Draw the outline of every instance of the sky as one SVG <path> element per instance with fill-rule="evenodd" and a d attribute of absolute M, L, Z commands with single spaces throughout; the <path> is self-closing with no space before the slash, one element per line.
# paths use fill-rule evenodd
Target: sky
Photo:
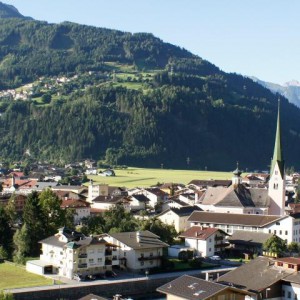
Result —
<path fill-rule="evenodd" d="M 216 65 L 225 72 L 233 72 L 244 75 L 253 76 L 265 81 L 281 84 L 293 80 L 300 80 L 300 0 L 125 0 L 0 0 L 4 3 L 14 5 L 23 15 L 28 16 L 51 23 L 59 23 L 65 21 L 132 32 L 147 32 L 152 33 L 164 41 L 184 48 Z"/>

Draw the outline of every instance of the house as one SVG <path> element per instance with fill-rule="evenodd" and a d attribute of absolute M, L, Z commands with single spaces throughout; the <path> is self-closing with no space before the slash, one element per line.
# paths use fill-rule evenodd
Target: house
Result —
<path fill-rule="evenodd" d="M 209 187 L 215 187 L 220 186 L 227 187 L 231 185 L 231 180 L 217 180 L 212 179 L 208 180 L 192 180 L 192 181 L 188 183 L 188 187 L 189 187 L 196 190 L 201 190 L 206 189 Z"/>
<path fill-rule="evenodd" d="M 158 236 L 149 231 L 140 231 L 136 232 L 127 232 L 106 234 L 104 239 L 113 244 L 118 246 L 118 254 L 120 261 L 120 266 L 134 272 L 144 272 L 149 269 L 162 266 L 161 264 L 163 253 L 163 249 L 169 245 L 160 240 Z"/>
<path fill-rule="evenodd" d="M 221 300 L 225 299 L 244 300 L 245 298 L 245 292 L 237 289 L 233 287 L 214 282 L 208 281 L 195 277 L 187 275 L 183 275 L 162 286 L 156 289 L 157 291 L 166 295 L 166 300 Z"/>
<path fill-rule="evenodd" d="M 233 233 L 228 239 L 228 241 L 230 245 L 230 252 L 234 254 L 234 256 L 240 256 L 245 253 L 250 254 L 256 254 L 261 255 L 263 252 L 263 245 L 267 240 L 273 236 L 273 234 L 271 233 L 258 232 L 244 231 L 240 231 L 238 230 Z"/>
<path fill-rule="evenodd" d="M 134 194 L 132 195 L 127 197 L 127 198 L 129 202 L 129 209 L 132 211 L 146 210 L 150 201 L 151 200 L 144 195 L 142 194 Z"/>
<path fill-rule="evenodd" d="M 97 175 L 98 173 L 98 172 L 97 168 L 88 168 L 87 170 L 86 168 L 85 174 L 88 175 Z"/>
<path fill-rule="evenodd" d="M 92 205 L 91 203 L 91 208 L 96 209 L 98 209 L 104 211 L 108 210 L 116 206 L 117 205 L 123 205 L 126 210 L 128 211 L 130 210 L 130 206 L 129 202 L 130 202 L 128 199 L 121 196 L 98 196 L 98 197 L 94 199 Z"/>
<path fill-rule="evenodd" d="M 99 175 L 107 177 L 115 176 L 115 174 L 114 170 L 110 169 L 106 169 L 108 170 L 101 171 L 100 170 Z"/>
<path fill-rule="evenodd" d="M 271 233 L 276 235 L 286 241 L 288 244 L 292 242 L 300 242 L 300 214 L 287 215 L 283 216 L 273 215 L 260 215 L 244 214 L 222 213 L 196 211 L 191 214 L 187 221 L 193 226 L 200 226 L 218 228 L 231 235 L 238 230 L 256 232 Z"/>
<path fill-rule="evenodd" d="M 193 211 L 198 211 L 202 210 L 199 207 L 195 206 L 183 206 L 185 207 L 175 208 L 170 208 L 157 215 L 157 218 L 161 220 L 164 224 L 171 225 L 173 225 L 178 233 L 184 231 L 188 228 L 190 227 L 189 222 L 187 221 L 189 217 Z"/>
<path fill-rule="evenodd" d="M 30 193 L 36 189 L 37 180 L 30 180 L 26 177 L 15 177 L 13 174 L 12 177 L 8 179 L 5 180 L 2 185 L 3 188 L 2 193 L 14 193 L 26 195 Z"/>
<path fill-rule="evenodd" d="M 70 209 L 74 210 L 74 224 L 80 224 L 81 220 L 90 216 L 90 203 L 87 202 L 82 200 L 74 199 L 64 199 L 61 204 L 61 208 L 66 209 Z"/>
<path fill-rule="evenodd" d="M 150 200 L 149 202 L 149 206 L 153 208 L 163 204 L 168 198 L 168 194 L 164 192 L 158 188 L 148 188 L 144 189 L 139 193 L 144 195 Z"/>
<path fill-rule="evenodd" d="M 206 228 L 199 226 L 194 226 L 184 231 L 186 232 L 181 233 L 179 237 L 184 239 L 186 247 L 193 248 L 194 250 L 194 254 L 198 256 L 205 257 L 209 257 L 215 254 L 219 254 L 223 252 L 228 243 L 226 243 L 225 239 L 227 235 L 224 231 L 219 229 L 206 227 Z"/>
<path fill-rule="evenodd" d="M 264 257 L 259 257 L 235 269 L 218 278 L 217 283 L 233 287 L 245 292 L 252 293 L 246 298 L 250 300 L 267 299 L 279 299 L 283 300 L 298 299 L 300 292 L 300 276 L 299 272 L 300 268 L 300 258 L 288 257 L 275 259 Z"/>
<path fill-rule="evenodd" d="M 27 271 L 41 275 L 48 274 L 55 274 L 72 279 L 75 274 L 89 275 L 90 274 L 105 273 L 106 270 L 111 270 L 113 266 L 118 266 L 119 264 L 117 246 L 114 245 L 106 241 L 100 236 L 91 236 L 87 237 L 80 233 L 64 228 L 60 228 L 58 233 L 41 241 L 42 249 L 42 253 L 39 260 L 34 260 L 26 262 L 26 269 Z"/>
<path fill-rule="evenodd" d="M 52 189 L 54 192 L 59 191 L 68 192 L 72 192 L 78 194 L 79 194 L 83 193 L 86 189 L 86 187 L 85 186 L 71 185 L 61 185 L 57 186 L 53 186 Z"/>

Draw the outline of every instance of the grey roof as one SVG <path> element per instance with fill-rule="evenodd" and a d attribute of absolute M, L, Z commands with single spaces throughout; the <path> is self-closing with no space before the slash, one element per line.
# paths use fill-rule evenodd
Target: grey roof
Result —
<path fill-rule="evenodd" d="M 151 232 L 146 230 L 147 231 L 131 232 L 116 233 L 108 234 L 111 236 L 122 243 L 133 249 L 138 249 L 157 248 L 165 247 L 170 246 L 160 240 L 159 241 L 159 236 L 156 235 Z"/>
<path fill-rule="evenodd" d="M 188 185 L 192 184 L 198 186 L 215 186 L 213 187 L 220 186 L 230 186 L 232 182 L 231 180 L 216 180 L 210 179 L 212 180 L 192 180 L 192 181 L 188 183 Z"/>
<path fill-rule="evenodd" d="M 212 297 L 217 294 L 230 288 L 229 287 L 221 284 L 208 281 L 187 275 L 184 275 L 158 288 L 157 291 L 162 293 L 176 296 L 180 299 L 195 300 L 203 300 Z"/>
<path fill-rule="evenodd" d="M 265 215 L 243 214 L 236 214 L 208 212 L 204 212 L 194 211 L 188 219 L 189 222 L 204 223 L 218 224 L 233 225 L 252 226 L 259 227 L 263 227 L 267 225 L 288 217 L 289 216 L 283 216 Z"/>
<path fill-rule="evenodd" d="M 120 202 L 123 196 L 105 196 L 99 195 L 101 196 L 97 196 L 94 200 L 93 198 L 93 202 L 102 203 L 116 203 Z"/>
<path fill-rule="evenodd" d="M 89 294 L 83 297 L 78 299 L 79 300 L 108 300 L 108 298 L 106 298 L 92 294 Z"/>
<path fill-rule="evenodd" d="M 148 202 L 151 200 L 143 194 L 135 194 L 131 196 L 131 197 L 136 199 L 141 202 Z"/>
<path fill-rule="evenodd" d="M 246 188 L 244 185 L 240 184 L 236 186 L 231 186 L 227 188 L 225 187 L 212 187 L 208 188 L 204 195 L 201 197 L 200 202 L 204 205 L 226 206 L 231 207 L 268 207 L 270 202 L 267 189 L 251 188 Z"/>
<path fill-rule="evenodd" d="M 202 209 L 201 209 L 197 206 L 183 206 L 185 207 L 176 208 L 172 208 L 172 207 L 169 209 L 179 216 L 187 216 L 192 215 L 190 214 L 194 211 L 202 211 Z"/>
<path fill-rule="evenodd" d="M 263 257 L 259 257 L 242 266 L 234 270 L 229 272 L 222 276 L 218 278 L 218 283 L 229 284 L 240 289 L 242 289 L 253 292 L 259 292 L 265 289 L 289 275 L 296 271 L 290 270 L 274 266 L 274 262 L 271 258 Z"/>
<path fill-rule="evenodd" d="M 59 241 L 58 237 L 56 236 L 51 236 L 47 238 L 40 241 L 40 243 L 51 245 L 57 247 L 62 248 L 67 244 L 64 242 Z"/>
<path fill-rule="evenodd" d="M 249 244 L 247 245 L 254 244 L 262 244 L 274 235 L 270 233 L 255 232 L 247 231 L 235 231 L 228 239 L 229 242 L 233 244 Z"/>

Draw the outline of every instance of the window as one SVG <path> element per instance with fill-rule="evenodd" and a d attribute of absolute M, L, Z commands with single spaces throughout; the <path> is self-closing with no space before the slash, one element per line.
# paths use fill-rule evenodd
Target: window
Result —
<path fill-rule="evenodd" d="M 288 296 L 289 300 L 291 297 L 291 293 L 292 292 L 288 291 Z"/>
<path fill-rule="evenodd" d="M 288 235 L 288 231 L 286 229 L 285 234 L 286 235 Z"/>
<path fill-rule="evenodd" d="M 282 296 L 284 299 L 285 295 L 285 290 L 282 290 Z"/>
<path fill-rule="evenodd" d="M 140 264 L 142 267 L 144 265 L 144 261 L 141 261 Z"/>
<path fill-rule="evenodd" d="M 274 230 L 274 234 L 276 235 L 276 230 Z"/>
<path fill-rule="evenodd" d="M 282 235 L 282 230 L 281 231 L 280 229 L 279 234 Z"/>
<path fill-rule="evenodd" d="M 152 264 L 153 266 L 153 261 L 152 260 L 149 261 L 151 266 Z"/>
<path fill-rule="evenodd" d="M 94 261 L 94 259 L 90 258 L 89 261 L 89 263 L 93 263 Z"/>
<path fill-rule="evenodd" d="M 102 262 L 102 258 L 98 258 L 98 262 Z"/>

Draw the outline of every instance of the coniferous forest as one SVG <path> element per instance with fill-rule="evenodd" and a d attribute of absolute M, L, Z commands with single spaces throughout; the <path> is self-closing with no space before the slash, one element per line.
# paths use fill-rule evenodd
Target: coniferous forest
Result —
<path fill-rule="evenodd" d="M 136 34 L 70 23 L 50 24 L 25 18 L 2 18 L 0 22 L 0 89 L 4 91 L 10 89 L 21 90 L 27 84 L 31 84 L 32 92 L 28 100 L 13 100 L 8 97 L 0 97 L 0 160 L 24 160 L 28 154 L 34 159 L 64 163 L 85 158 L 101 159 L 110 164 L 159 167 L 163 164 L 165 168 L 218 169 L 234 169 L 237 160 L 242 168 L 268 170 L 274 144 L 276 124 L 278 96 L 246 77 L 223 72 L 219 68 L 182 48 L 164 42 L 150 34 L 144 33 Z M 287 165 L 299 168 L 300 138 L 300 110 L 282 97 L 281 106 L 283 148 Z M 59 77 L 77 78 L 65 84 L 51 85 L 49 81 Z"/>

